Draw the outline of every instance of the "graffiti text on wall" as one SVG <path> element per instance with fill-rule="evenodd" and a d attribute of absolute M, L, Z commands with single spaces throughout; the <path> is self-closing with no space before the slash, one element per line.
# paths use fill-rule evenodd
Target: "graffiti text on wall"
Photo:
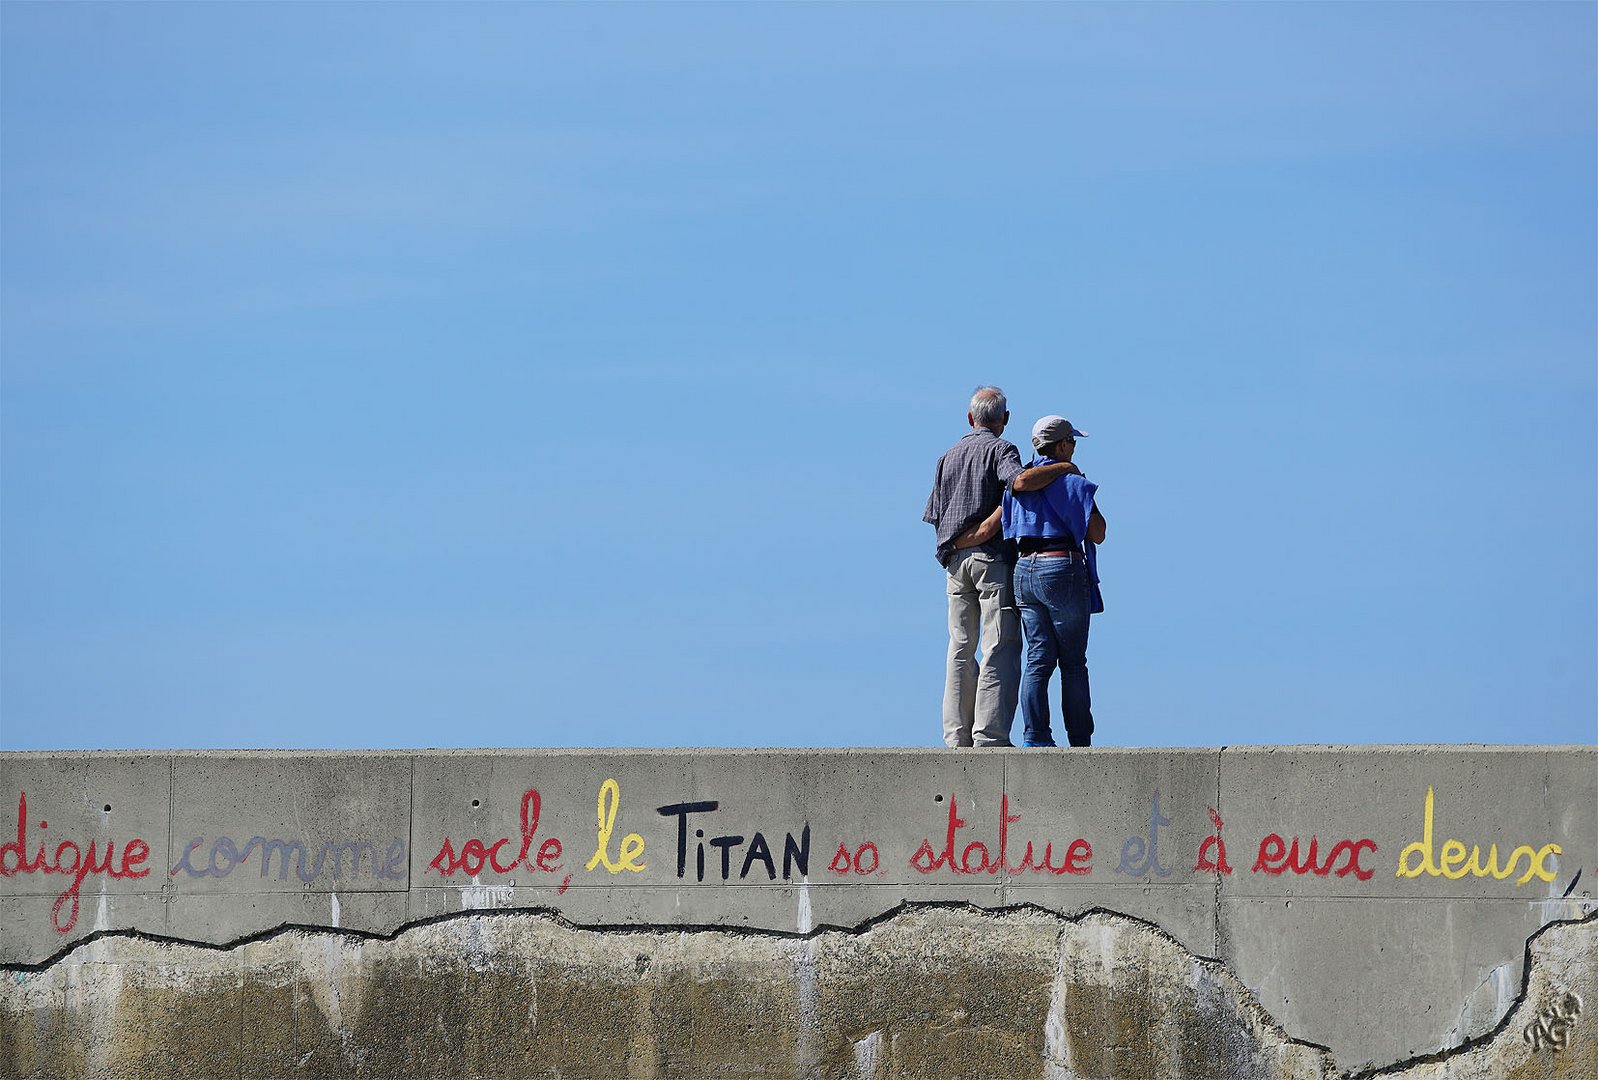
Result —
<path fill-rule="evenodd" d="M 1535 1050 L 1548 1049 L 1554 1051 L 1565 1050 L 1569 1041 L 1569 1033 L 1582 1009 L 1581 999 L 1574 993 L 1566 993 L 1554 1004 L 1540 1010 L 1523 1030 L 1523 1039 Z"/>
<path fill-rule="evenodd" d="M 400 837 L 389 840 L 380 857 L 377 845 L 366 839 L 352 839 L 309 845 L 304 840 L 268 838 L 256 834 L 241 845 L 228 836 L 218 836 L 207 846 L 204 836 L 193 838 L 168 874 L 175 878 L 181 871 L 191 878 L 226 878 L 236 867 L 248 864 L 256 850 L 260 852 L 259 878 L 268 878 L 276 855 L 279 881 L 287 880 L 291 864 L 299 881 L 310 884 L 326 875 L 333 881 L 358 879 L 364 862 L 371 877 L 380 880 L 404 880 L 406 876 L 406 843 Z"/>
<path fill-rule="evenodd" d="M 1213 806 L 1196 852 L 1183 853 L 1174 824 L 1158 791 L 1151 792 L 1135 829 L 1125 836 L 1044 835 L 1010 793 L 999 793 L 995 812 L 975 813 L 953 793 L 934 795 L 938 815 L 901 850 L 871 832 L 816 837 L 810 821 L 759 821 L 744 817 L 719 798 L 669 802 L 645 809 L 625 802 L 621 784 L 609 777 L 597 788 L 592 838 L 573 838 L 589 856 L 578 864 L 567 862 L 568 843 L 545 826 L 546 807 L 537 787 L 522 790 L 518 824 L 501 835 L 463 837 L 439 830 L 436 848 L 421 873 L 497 886 L 550 884 L 563 894 L 578 874 L 627 877 L 654 868 L 655 877 L 698 884 L 810 880 L 813 846 L 821 853 L 814 870 L 837 881 L 910 873 L 932 880 L 999 876 L 1068 880 L 1104 875 L 1151 880 L 1188 872 L 1226 876 L 1240 873 L 1369 882 L 1377 873 L 1382 849 L 1369 837 L 1269 831 L 1234 865 L 1228 853 L 1225 822 Z M 410 871 L 407 839 L 342 838 L 324 842 L 274 835 L 270 827 L 241 840 L 228 835 L 196 836 L 175 852 L 169 878 L 221 880 L 252 864 L 259 879 L 333 884 L 406 882 Z M 15 839 L 0 845 L 0 877 L 55 874 L 68 880 L 51 907 L 52 927 L 64 935 L 78 923 L 81 887 L 87 878 L 146 878 L 151 847 L 143 838 L 59 839 L 46 820 L 30 821 L 26 792 L 19 793 Z M 1562 849 L 1558 843 L 1516 843 L 1502 857 L 1497 842 L 1453 837 L 1446 805 L 1428 788 L 1405 846 L 1399 848 L 1393 873 L 1398 879 L 1476 877 L 1524 886 L 1534 880 L 1554 882 Z M 1557 1032 L 1549 1019 L 1540 1038 L 1552 1044 Z"/>
<path fill-rule="evenodd" d="M 69 932 L 76 923 L 79 914 L 81 885 L 89 874 L 100 874 L 112 878 L 143 878 L 149 874 L 149 868 L 143 866 L 150 852 L 147 842 L 136 838 L 128 840 L 122 848 L 119 869 L 113 866 L 116 840 L 106 840 L 99 853 L 100 861 L 96 863 L 97 841 L 90 840 L 86 853 L 75 840 L 67 839 L 54 845 L 53 856 L 47 859 L 46 853 L 50 845 L 42 834 L 48 830 L 48 821 L 40 820 L 37 825 L 40 832 L 37 851 L 30 860 L 27 850 L 30 845 L 26 792 L 19 794 L 16 840 L 0 845 L 0 876 L 35 873 L 69 875 L 72 881 L 55 900 L 51 910 L 52 923 L 57 932 Z M 61 914 L 64 907 L 68 910 L 64 919 Z"/>

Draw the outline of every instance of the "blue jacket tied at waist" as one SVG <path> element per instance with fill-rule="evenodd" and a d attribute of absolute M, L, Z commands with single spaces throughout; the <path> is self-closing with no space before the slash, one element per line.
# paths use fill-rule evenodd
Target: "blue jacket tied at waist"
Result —
<path fill-rule="evenodd" d="M 1087 527 L 1098 485 L 1078 474 L 1068 474 L 1053 481 L 1039 491 L 1013 492 L 1006 488 L 1003 496 L 1002 527 L 1005 538 L 1072 538 L 1082 547 L 1093 584 L 1091 612 L 1098 613 L 1104 610 L 1097 568 L 1096 545 L 1087 540 Z M 1055 460 L 1045 456 L 1037 459 L 1032 465 L 1055 464 Z"/>

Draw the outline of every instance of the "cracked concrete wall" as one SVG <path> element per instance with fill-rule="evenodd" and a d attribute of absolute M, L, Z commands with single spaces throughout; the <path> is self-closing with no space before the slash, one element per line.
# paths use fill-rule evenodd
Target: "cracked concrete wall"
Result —
<path fill-rule="evenodd" d="M 611 1076 L 1598 1076 L 1593 881 L 1598 875 L 1598 750 L 1583 748 L 1296 748 L 1169 751 L 797 751 L 0 754 L 0 964 L 0 1076 Z"/>
<path fill-rule="evenodd" d="M 301 930 L 279 932 L 224 950 L 145 938 L 101 937 L 7 987 L 0 1022 L 0 1063 L 6 1077 L 703 1077 L 710 1076 L 1151 1078 L 1326 1080 L 1341 1075 L 1328 1049 L 1291 1038 L 1223 964 L 1195 957 L 1156 927 L 1106 912 L 1069 920 L 1034 909 L 989 912 L 941 905 L 909 907 L 856 931 L 821 931 L 807 937 L 727 930 L 583 930 L 552 916 L 519 912 L 467 913 L 408 928 L 389 940 Z M 1581 1013 L 1598 995 L 1593 958 L 1598 921 L 1550 926 L 1534 940 L 1527 992 L 1496 1028 L 1471 1046 L 1381 1074 L 1411 1080 L 1591 1077 L 1598 1066 L 1598 1025 Z"/>

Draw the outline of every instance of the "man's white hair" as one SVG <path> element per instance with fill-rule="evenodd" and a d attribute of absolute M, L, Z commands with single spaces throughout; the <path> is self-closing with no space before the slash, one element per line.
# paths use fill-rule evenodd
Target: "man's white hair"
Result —
<path fill-rule="evenodd" d="M 997 386 L 986 385 L 977 387 L 970 399 L 968 410 L 973 421 L 979 425 L 1002 423 L 1007 412 L 1007 400 L 1003 391 Z"/>

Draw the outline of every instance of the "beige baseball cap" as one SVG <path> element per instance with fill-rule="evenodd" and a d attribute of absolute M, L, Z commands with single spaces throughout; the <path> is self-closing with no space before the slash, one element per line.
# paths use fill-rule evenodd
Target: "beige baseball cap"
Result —
<path fill-rule="evenodd" d="M 1033 425 L 1031 439 L 1034 450 L 1041 450 L 1045 447 L 1068 437 L 1073 438 L 1087 437 L 1088 433 L 1076 429 L 1069 420 L 1057 415 L 1049 415 L 1040 419 Z"/>

